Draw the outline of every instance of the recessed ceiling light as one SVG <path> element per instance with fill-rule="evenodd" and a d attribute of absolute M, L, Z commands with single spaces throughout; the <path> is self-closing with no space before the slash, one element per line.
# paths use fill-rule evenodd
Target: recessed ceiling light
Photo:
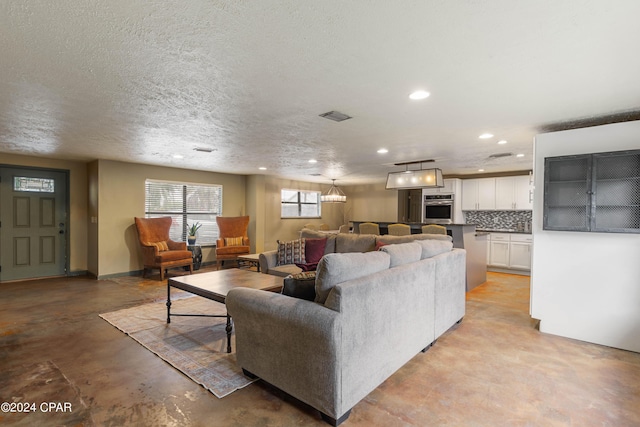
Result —
<path fill-rule="evenodd" d="M 490 133 L 484 133 L 479 136 L 480 139 L 488 139 L 493 137 L 494 135 Z"/>
<path fill-rule="evenodd" d="M 521 154 L 517 154 L 516 157 L 524 157 L 524 154 L 520 153 Z"/>
<path fill-rule="evenodd" d="M 260 167 L 257 169 L 262 170 L 267 170 L 267 168 L 265 167 Z"/>
<path fill-rule="evenodd" d="M 388 153 L 388 149 L 382 148 L 378 150 L 377 149 L 377 153 L 381 154 L 385 154 Z"/>
<path fill-rule="evenodd" d="M 311 159 L 307 162 L 310 163 L 317 163 L 317 160 L 313 159 Z"/>
<path fill-rule="evenodd" d="M 478 172 L 483 172 L 486 170 L 482 169 L 478 169 Z"/>
<path fill-rule="evenodd" d="M 430 93 L 423 90 L 419 90 L 414 92 L 409 95 L 409 98 L 413 100 L 421 100 L 426 98 L 430 96 Z"/>
<path fill-rule="evenodd" d="M 507 143 L 507 141 L 505 140 L 501 140 L 496 143 L 502 145 L 503 145 Z"/>
<path fill-rule="evenodd" d="M 183 159 L 184 157 L 184 156 L 179 154 L 175 154 L 174 153 L 173 158 L 178 159 Z"/>

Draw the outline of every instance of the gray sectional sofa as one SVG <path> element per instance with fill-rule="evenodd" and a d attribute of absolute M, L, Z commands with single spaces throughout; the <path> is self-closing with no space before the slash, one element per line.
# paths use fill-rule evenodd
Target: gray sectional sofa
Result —
<path fill-rule="evenodd" d="M 256 376 L 320 411 L 324 420 L 336 426 L 349 416 L 351 408 L 418 353 L 425 350 L 443 333 L 462 318 L 465 312 L 465 250 L 453 248 L 450 240 L 429 239 L 409 243 L 384 245 L 379 251 L 340 253 L 327 253 L 319 263 L 315 280 L 315 302 L 279 294 L 245 288 L 230 290 L 225 303 L 235 325 L 237 360 L 247 375 Z"/>
<path fill-rule="evenodd" d="M 335 253 L 363 252 L 374 251 L 379 243 L 389 244 L 396 243 L 404 243 L 419 240 L 437 240 L 452 241 L 451 236 L 432 234 L 415 234 L 407 236 L 375 235 L 343 233 L 335 234 L 327 234 L 308 229 L 302 229 L 300 233 L 300 238 L 327 238 L 324 254 Z M 259 254 L 259 259 L 260 269 L 262 273 L 285 277 L 291 274 L 301 273 L 302 269 L 294 264 L 277 265 L 277 250 L 271 250 Z"/>

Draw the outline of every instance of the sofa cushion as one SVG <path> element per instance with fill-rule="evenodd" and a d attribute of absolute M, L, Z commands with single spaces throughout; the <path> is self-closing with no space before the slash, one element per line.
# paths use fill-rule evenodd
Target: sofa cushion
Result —
<path fill-rule="evenodd" d="M 306 264 L 305 253 L 305 238 L 284 242 L 278 240 L 277 265 L 283 265 L 299 263 Z"/>
<path fill-rule="evenodd" d="M 283 284 L 282 294 L 285 295 L 310 301 L 314 301 L 315 297 L 315 282 L 316 272 L 304 272 L 288 276 L 284 279 Z"/>
<path fill-rule="evenodd" d="M 382 251 L 390 255 L 390 266 L 391 268 L 405 264 L 418 261 L 421 259 L 422 251 L 422 246 L 414 241 L 409 243 L 395 244 L 385 245 L 378 250 Z"/>
<path fill-rule="evenodd" d="M 421 259 L 431 258 L 432 257 L 446 252 L 450 252 L 453 248 L 453 243 L 449 241 L 437 240 L 427 240 L 422 240 L 415 242 L 420 245 L 422 249 Z"/>
<path fill-rule="evenodd" d="M 250 253 L 250 246 L 225 246 L 221 247 L 217 247 L 216 250 L 216 255 L 220 256 L 221 255 L 227 255 L 246 254 Z"/>
<path fill-rule="evenodd" d="M 341 233 L 336 236 L 336 244 L 335 253 L 343 253 L 364 252 L 375 251 L 376 235 L 365 235 L 345 233 Z"/>
<path fill-rule="evenodd" d="M 171 250 L 167 251 L 163 251 L 159 252 L 155 257 L 155 263 L 162 263 L 171 261 L 180 260 L 192 257 L 192 252 L 185 250 Z"/>
<path fill-rule="evenodd" d="M 321 259 L 316 272 L 316 279 L 315 288 L 316 294 L 315 301 L 324 304 L 331 289 L 338 284 L 343 282 L 361 277 L 381 271 L 389 268 L 390 262 L 390 258 L 389 254 L 379 251 L 363 253 L 358 252 L 348 253 L 327 254 Z"/>

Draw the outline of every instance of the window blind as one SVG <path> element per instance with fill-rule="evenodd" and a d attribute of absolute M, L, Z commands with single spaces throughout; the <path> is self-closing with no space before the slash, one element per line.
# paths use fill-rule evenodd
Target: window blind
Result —
<path fill-rule="evenodd" d="M 170 232 L 171 239 L 178 241 L 187 241 L 187 227 L 198 221 L 202 226 L 197 233 L 197 242 L 201 244 L 215 244 L 219 234 L 216 218 L 222 211 L 222 185 L 199 184 L 151 180 L 145 180 L 145 214 L 147 218 L 170 216 L 173 220 Z"/>

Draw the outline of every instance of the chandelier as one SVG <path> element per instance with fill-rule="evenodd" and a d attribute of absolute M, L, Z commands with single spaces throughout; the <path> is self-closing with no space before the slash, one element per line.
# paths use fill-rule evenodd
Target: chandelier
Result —
<path fill-rule="evenodd" d="M 433 162 L 433 160 L 421 160 L 421 161 L 398 163 L 394 165 L 405 165 L 406 170 L 401 172 L 392 172 L 388 173 L 386 185 L 386 189 L 406 189 L 429 188 L 438 188 L 444 186 L 443 177 L 441 169 L 436 168 L 426 169 L 422 169 L 422 163 Z M 420 164 L 420 170 L 409 170 L 408 166 L 413 164 Z"/>
<path fill-rule="evenodd" d="M 346 203 L 346 196 L 342 190 L 339 187 L 335 186 L 335 179 L 332 179 L 332 184 L 328 191 L 322 194 L 321 195 L 321 202 L 330 203 Z"/>

